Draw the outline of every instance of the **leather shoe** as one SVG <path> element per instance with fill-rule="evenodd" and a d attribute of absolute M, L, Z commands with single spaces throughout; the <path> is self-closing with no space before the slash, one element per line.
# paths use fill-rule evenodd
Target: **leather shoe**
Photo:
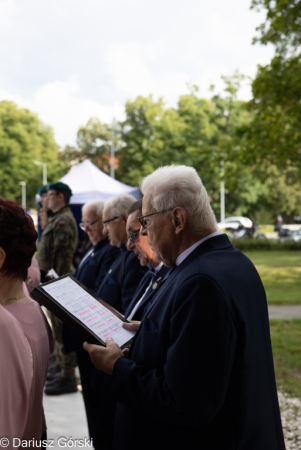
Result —
<path fill-rule="evenodd" d="M 48 370 L 47 377 L 47 381 L 53 380 L 55 378 L 59 375 L 61 371 L 61 367 L 58 365 L 51 365 Z"/>
<path fill-rule="evenodd" d="M 56 380 L 58 381 L 48 385 L 46 385 L 44 391 L 46 395 L 59 395 L 78 392 L 77 391 L 77 383 L 76 378 L 69 378 L 61 377 Z"/>
<path fill-rule="evenodd" d="M 55 384 L 55 385 L 60 383 L 61 378 L 62 378 L 60 373 L 57 374 L 52 378 L 48 380 L 46 380 L 45 387 L 49 387 Z"/>

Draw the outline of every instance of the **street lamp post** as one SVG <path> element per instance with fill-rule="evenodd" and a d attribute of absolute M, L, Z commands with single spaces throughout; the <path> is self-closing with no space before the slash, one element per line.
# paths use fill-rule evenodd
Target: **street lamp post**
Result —
<path fill-rule="evenodd" d="M 115 120 L 114 117 L 112 121 L 111 132 L 111 159 L 110 172 L 110 176 L 113 178 L 115 178 L 115 166 L 114 168 L 115 160 L 115 155 L 114 138 L 115 132 L 114 127 L 115 129 Z"/>
<path fill-rule="evenodd" d="M 20 181 L 19 183 L 22 187 L 22 206 L 25 211 L 26 209 L 26 182 L 24 181 Z"/>
<path fill-rule="evenodd" d="M 35 160 L 32 162 L 36 165 L 42 166 L 43 168 L 43 185 L 46 185 L 47 183 L 47 163 L 38 161 L 36 160 Z"/>
<path fill-rule="evenodd" d="M 222 158 L 221 163 L 221 173 L 220 192 L 220 221 L 223 222 L 224 222 L 225 218 L 225 195 L 224 176 L 224 161 Z"/>

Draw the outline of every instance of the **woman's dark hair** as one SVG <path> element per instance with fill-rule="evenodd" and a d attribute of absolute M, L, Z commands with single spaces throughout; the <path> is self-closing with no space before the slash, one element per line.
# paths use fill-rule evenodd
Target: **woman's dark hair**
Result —
<path fill-rule="evenodd" d="M 25 212 L 23 208 L 13 201 L 5 198 L 0 198 L 0 247 L 2 247 L 6 254 L 5 260 L 0 270 L 1 272 L 10 277 L 26 280 L 28 269 L 31 264 L 32 258 L 36 251 L 36 244 L 38 235 L 31 217 Z"/>

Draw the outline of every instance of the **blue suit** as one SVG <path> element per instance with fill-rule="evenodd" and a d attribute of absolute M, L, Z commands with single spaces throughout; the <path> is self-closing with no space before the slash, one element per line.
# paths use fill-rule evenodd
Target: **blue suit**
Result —
<path fill-rule="evenodd" d="M 140 299 L 149 285 L 152 279 L 153 281 L 151 286 L 146 293 L 134 314 L 132 320 L 136 320 L 140 321 L 144 314 L 145 308 L 151 301 L 157 291 L 160 287 L 165 276 L 171 268 L 166 267 L 163 265 L 160 269 L 156 275 L 154 279 L 152 277 L 149 272 L 150 271 L 146 272 L 139 285 L 132 300 L 128 306 L 124 314 L 126 318 L 129 316 L 136 304 Z"/>
<path fill-rule="evenodd" d="M 106 448 L 104 441 L 107 432 L 106 425 L 106 417 L 114 417 L 114 413 L 116 401 L 112 389 L 111 383 L 108 383 L 104 373 L 97 370 L 90 360 L 90 356 L 85 350 L 81 349 L 77 354 L 81 377 L 82 387 L 89 431 L 89 435 L 93 438 L 93 445 L 96 450 Z M 117 257 L 99 285 L 96 294 L 98 296 L 120 312 L 123 313 L 130 302 L 142 278 L 148 269 L 146 267 L 142 267 L 135 253 L 127 250 L 124 244 L 119 251 Z"/>
<path fill-rule="evenodd" d="M 125 245 L 122 245 L 119 250 L 119 255 L 114 262 L 99 286 L 97 290 L 96 295 L 109 304 L 114 308 L 123 314 L 135 293 L 136 290 L 142 278 L 148 269 L 140 265 L 140 262 L 135 253 L 126 249 Z"/>
<path fill-rule="evenodd" d="M 154 297 L 152 305 L 144 317 L 131 345 L 128 358 L 119 358 L 115 363 L 112 379 L 118 401 L 117 405 L 113 449 L 118 450 L 148 450 L 168 448 L 175 450 L 191 449 L 212 450 L 285 450 L 275 379 L 270 338 L 268 312 L 265 292 L 258 273 L 249 259 L 232 245 L 226 235 L 222 234 L 211 238 L 201 244 L 175 269 Z"/>
<path fill-rule="evenodd" d="M 104 373 L 102 374 L 101 389 L 99 396 L 100 400 L 97 412 L 98 422 L 98 427 L 95 436 L 97 436 L 96 442 L 100 443 L 96 450 L 103 448 L 111 448 L 113 440 L 116 400 L 114 389 L 112 385 L 112 377 Z M 154 278 L 154 280 L 150 274 L 149 269 L 142 279 L 132 299 L 125 312 L 125 318 L 129 315 L 136 304 L 140 299 L 149 285 L 152 279 L 153 281 L 151 286 L 146 293 L 134 314 L 131 320 L 141 320 L 144 314 L 145 308 L 150 305 L 155 293 L 164 285 L 164 278 L 169 269 L 168 267 L 162 266 Z"/>
<path fill-rule="evenodd" d="M 82 260 L 79 264 L 73 276 L 83 284 L 89 289 L 95 293 L 101 281 L 105 276 L 107 272 L 115 260 L 119 255 L 119 250 L 116 246 L 112 246 L 106 236 L 104 239 L 100 241 L 95 245 L 91 254 L 85 259 L 85 254 Z M 91 250 L 89 248 L 88 252 Z"/>

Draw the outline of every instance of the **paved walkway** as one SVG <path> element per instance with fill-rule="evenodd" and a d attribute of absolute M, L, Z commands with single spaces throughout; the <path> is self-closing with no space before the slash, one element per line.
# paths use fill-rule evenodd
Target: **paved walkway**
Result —
<path fill-rule="evenodd" d="M 286 319 L 301 318 L 301 305 L 290 305 L 284 306 L 286 305 L 283 305 L 279 306 L 269 306 L 269 318 L 272 319 Z"/>
<path fill-rule="evenodd" d="M 88 429 L 87 424 L 83 399 L 81 392 L 79 391 L 76 393 L 68 394 L 57 396 L 48 396 L 44 394 L 44 409 L 46 417 L 47 429 L 47 439 L 52 441 L 48 448 L 53 448 L 57 450 L 64 448 L 88 448 L 93 448 L 93 446 L 85 445 L 80 445 L 80 443 L 76 443 L 76 439 L 89 439 Z M 69 438 L 73 442 L 69 441 L 69 446 L 68 443 Z"/>

